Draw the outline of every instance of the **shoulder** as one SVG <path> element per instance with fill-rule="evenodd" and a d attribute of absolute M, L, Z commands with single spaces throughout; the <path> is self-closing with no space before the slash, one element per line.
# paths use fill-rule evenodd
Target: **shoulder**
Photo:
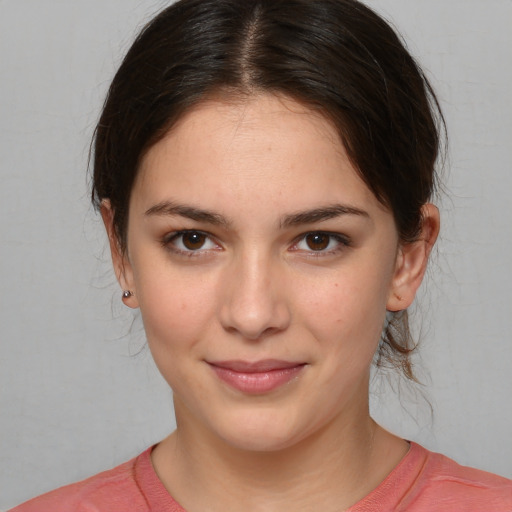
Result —
<path fill-rule="evenodd" d="M 9 512 L 97 512 L 105 510 L 111 512 L 146 512 L 148 508 L 144 497 L 140 491 L 135 474 L 138 458 L 145 457 L 148 452 L 144 452 L 143 454 L 113 469 L 98 474 L 80 482 L 65 486 L 33 499 L 14 508 Z"/>
<path fill-rule="evenodd" d="M 512 480 L 507 479 L 487 472 L 460 465 L 453 460 L 443 455 L 429 451 L 418 445 L 414 445 L 417 460 L 419 464 L 418 471 L 414 484 L 406 494 L 400 510 L 432 510 L 432 506 L 436 510 L 445 511 L 470 512 L 512 512 Z"/>

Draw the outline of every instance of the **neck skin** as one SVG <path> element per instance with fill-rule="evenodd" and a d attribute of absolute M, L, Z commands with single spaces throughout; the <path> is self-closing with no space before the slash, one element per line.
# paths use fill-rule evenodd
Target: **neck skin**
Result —
<path fill-rule="evenodd" d="M 274 512 L 322 510 L 326 512 L 338 512 L 352 506 L 377 487 L 407 453 L 409 444 L 379 427 L 370 417 L 367 402 L 336 418 L 312 435 L 288 448 L 272 452 L 252 452 L 233 447 L 207 430 L 193 418 L 184 405 L 174 398 L 178 428 L 152 451 L 152 460 L 156 473 L 173 498 L 188 512 L 239 510 L 242 503 L 244 510 L 252 512 Z"/>

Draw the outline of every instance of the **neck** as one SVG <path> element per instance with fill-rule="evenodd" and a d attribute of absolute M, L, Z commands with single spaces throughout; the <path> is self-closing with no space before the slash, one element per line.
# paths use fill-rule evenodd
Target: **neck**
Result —
<path fill-rule="evenodd" d="M 187 421 L 178 423 L 178 429 L 153 451 L 153 463 L 158 475 L 172 496 L 189 512 L 204 510 L 236 510 L 242 502 L 246 510 L 257 512 L 262 511 L 341 510 L 349 507 L 361 499 L 379 484 L 406 453 L 406 444 L 380 428 L 370 417 L 367 408 L 356 416 L 350 415 L 350 420 L 335 418 L 333 422 L 311 436 L 281 450 L 264 452 L 258 452 L 239 449 L 214 436 L 197 425 L 190 426 Z"/>

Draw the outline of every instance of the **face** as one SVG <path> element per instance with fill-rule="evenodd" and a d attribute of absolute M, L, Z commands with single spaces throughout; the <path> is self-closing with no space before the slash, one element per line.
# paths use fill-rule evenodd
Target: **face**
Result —
<path fill-rule="evenodd" d="M 148 343 L 157 365 L 173 390 L 178 428 L 198 429 L 241 449 L 274 450 L 288 447 L 324 429 L 335 428 L 367 415 L 369 368 L 380 337 L 386 313 L 403 278 L 403 258 L 393 217 L 376 199 L 356 173 L 333 127 L 326 119 L 289 99 L 263 95 L 240 103 L 213 101 L 201 104 L 183 118 L 164 139 L 151 148 L 144 158 L 131 195 L 126 254 L 114 256 L 122 286 L 134 291 L 130 306 L 140 307 Z"/>

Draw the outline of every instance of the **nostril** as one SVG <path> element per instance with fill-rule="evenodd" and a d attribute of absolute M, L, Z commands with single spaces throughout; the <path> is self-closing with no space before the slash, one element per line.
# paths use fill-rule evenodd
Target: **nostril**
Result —
<path fill-rule="evenodd" d="M 255 341 L 268 337 L 286 329 L 290 322 L 290 315 L 288 309 L 284 303 L 276 303 L 276 300 L 270 300 L 264 303 L 255 301 L 245 302 L 240 300 L 236 301 L 231 301 L 221 309 L 220 320 L 223 327 L 226 331 L 232 334 L 236 334 L 245 339 Z"/>

